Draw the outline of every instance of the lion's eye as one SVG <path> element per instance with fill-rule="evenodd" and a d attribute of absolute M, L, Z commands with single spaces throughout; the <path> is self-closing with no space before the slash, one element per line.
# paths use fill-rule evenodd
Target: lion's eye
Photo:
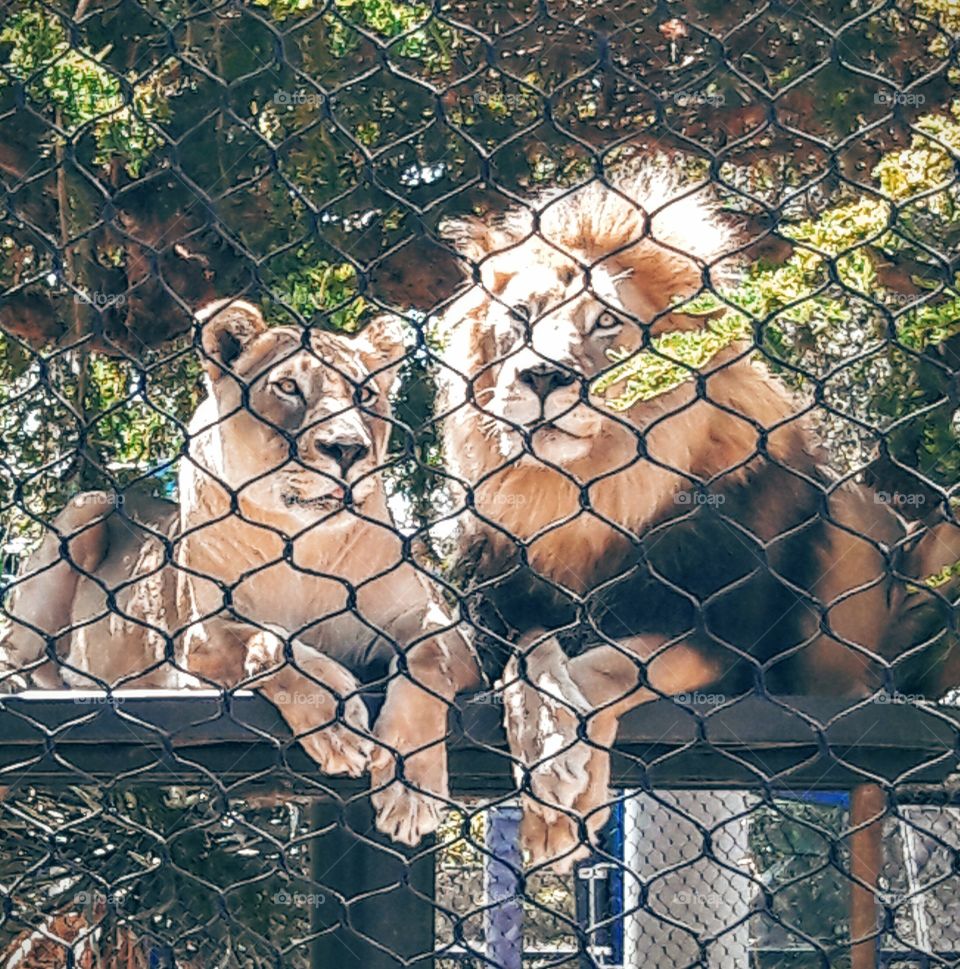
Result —
<path fill-rule="evenodd" d="M 530 306 L 522 303 L 517 303 L 510 307 L 511 314 L 524 322 L 529 322 L 531 318 Z"/>
<path fill-rule="evenodd" d="M 377 389 L 369 384 L 365 384 L 357 389 L 357 399 L 360 404 L 365 405 L 369 404 L 376 400 L 378 396 Z"/>
<path fill-rule="evenodd" d="M 299 385 L 294 379 L 287 378 L 276 381 L 274 385 L 284 396 L 297 397 L 301 396 Z"/>
<path fill-rule="evenodd" d="M 593 326 L 593 330 L 598 331 L 610 331 L 619 328 L 622 324 L 622 320 L 613 313 L 609 311 L 605 311 L 598 317 Z"/>

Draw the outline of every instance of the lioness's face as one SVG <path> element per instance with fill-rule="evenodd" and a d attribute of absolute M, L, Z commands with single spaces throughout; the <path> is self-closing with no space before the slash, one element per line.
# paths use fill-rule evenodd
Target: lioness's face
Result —
<path fill-rule="evenodd" d="M 496 361 L 473 381 L 478 407 L 496 418 L 503 454 L 512 455 L 524 448 L 524 437 L 529 434 L 527 448 L 533 455 L 556 464 L 567 464 L 588 455 L 599 433 L 621 433 L 603 399 L 589 395 L 591 380 L 611 365 L 609 351 L 616 346 L 631 350 L 641 345 L 641 328 L 624 309 L 613 270 L 594 266 L 588 279 L 574 263 L 549 259 L 539 262 L 533 260 L 505 281 L 496 296 L 486 305 L 484 325 L 493 352 L 485 358 Z M 516 264 L 524 266 L 525 259 L 517 258 Z"/>
<path fill-rule="evenodd" d="M 307 521 L 341 509 L 349 492 L 353 507 L 361 508 L 376 488 L 374 473 L 380 455 L 373 414 L 384 412 L 377 386 L 362 367 L 353 366 L 340 354 L 339 366 L 326 361 L 331 355 L 331 340 L 312 335 L 309 349 L 301 349 L 299 332 L 286 330 L 272 331 L 260 338 L 259 357 L 248 370 L 248 405 L 244 408 L 239 387 L 217 383 L 222 411 L 240 408 L 232 419 L 242 444 L 231 447 L 225 458 L 231 479 L 242 483 L 242 501 L 261 510 L 280 510 Z"/>
<path fill-rule="evenodd" d="M 354 520 L 350 509 L 361 512 L 374 495 L 383 495 L 379 472 L 385 460 L 390 428 L 387 395 L 390 372 L 370 373 L 390 361 L 366 336 L 348 337 L 290 327 L 265 328 L 255 321 L 253 334 L 237 329 L 235 302 L 216 331 L 217 317 L 211 318 L 203 343 L 212 358 L 211 390 L 216 400 L 225 484 L 237 494 L 240 510 L 254 521 L 290 525 L 290 531 L 321 521 L 341 525 Z"/>

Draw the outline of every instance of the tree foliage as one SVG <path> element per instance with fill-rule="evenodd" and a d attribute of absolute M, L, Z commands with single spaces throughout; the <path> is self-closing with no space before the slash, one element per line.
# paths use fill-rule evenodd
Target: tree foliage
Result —
<path fill-rule="evenodd" d="M 652 153 L 714 184 L 743 247 L 733 281 L 724 274 L 683 309 L 711 318 L 709 334 L 660 337 L 605 379 L 622 387 L 625 403 L 677 384 L 734 338 L 754 337 L 759 357 L 821 403 L 823 430 L 840 473 L 862 471 L 887 491 L 924 491 L 923 513 L 945 512 L 957 480 L 958 247 L 957 174 L 960 155 L 955 2 L 947 0 L 870 4 L 862 0 L 822 0 L 761 6 L 747 0 L 552 0 L 410 3 L 393 0 L 260 0 L 216 6 L 189 0 L 121 0 L 64 7 L 34 0 L 8 0 L 0 33 L 0 176 L 5 203 L 0 232 L 0 524 L 7 552 L 22 553 L 72 490 L 149 480 L 166 493 L 200 389 L 189 312 L 215 296 L 243 295 L 261 302 L 270 320 L 354 330 L 383 308 L 406 316 L 412 349 L 396 404 L 409 433 L 397 433 L 397 486 L 423 530 L 438 514 L 431 469 L 441 462 L 432 416 L 430 311 L 456 291 L 464 272 L 439 236 L 441 218 L 467 213 L 490 217 L 542 187 L 576 185 L 637 154 Z M 177 857 L 180 875 L 242 884 L 248 851 L 269 853 L 252 833 L 229 843 L 215 825 L 190 813 L 191 851 Z M 165 831 L 197 806 L 169 805 L 157 794 L 91 813 L 76 793 L 71 818 L 91 818 L 71 864 L 103 852 L 96 825 L 106 820 Z M 242 897 L 244 923 L 284 946 L 303 926 L 267 925 L 271 912 L 251 882 Z M 208 910 L 189 912 L 196 894 L 181 882 L 137 888 L 165 895 L 168 919 L 207 918 Z M 270 947 L 245 939 L 234 948 L 238 965 L 254 965 Z M 41 909 L 63 901 L 57 895 L 32 900 Z M 3 858 L 7 872 L 26 860 Z"/>

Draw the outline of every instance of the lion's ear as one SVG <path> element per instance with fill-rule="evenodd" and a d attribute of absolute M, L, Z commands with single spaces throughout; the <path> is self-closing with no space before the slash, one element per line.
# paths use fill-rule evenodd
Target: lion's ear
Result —
<path fill-rule="evenodd" d="M 445 221 L 439 227 L 441 237 L 452 244 L 465 264 L 462 268 L 467 278 L 472 278 L 479 264 L 481 285 L 490 294 L 499 295 L 518 270 L 517 256 L 511 251 L 527 237 L 530 232 L 513 232 L 501 226 L 490 225 L 490 221 L 471 215 Z"/>
<path fill-rule="evenodd" d="M 251 303 L 241 300 L 228 298 L 216 301 L 205 306 L 196 313 L 196 318 L 201 327 L 202 362 L 212 380 L 216 380 L 241 354 L 254 339 L 266 330 L 266 325 L 259 309 Z"/>

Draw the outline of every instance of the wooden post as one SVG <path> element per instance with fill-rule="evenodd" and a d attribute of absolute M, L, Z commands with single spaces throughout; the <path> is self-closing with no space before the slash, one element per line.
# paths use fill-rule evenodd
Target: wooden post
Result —
<path fill-rule="evenodd" d="M 314 800 L 311 809 L 311 829 L 325 832 L 310 839 L 311 891 L 323 897 L 323 902 L 311 908 L 311 932 L 323 932 L 311 944 L 311 969 L 429 969 L 433 964 L 434 938 L 434 837 L 426 839 L 414 850 L 389 841 L 375 830 L 369 797 L 364 796 L 344 806 L 333 800 Z M 366 843 L 358 835 L 384 845 L 385 851 Z M 335 891 L 344 897 L 343 905 L 338 900 Z"/>
<path fill-rule="evenodd" d="M 877 894 L 879 874 L 882 866 L 882 829 L 886 800 L 883 790 L 876 784 L 862 784 L 851 791 L 849 816 L 851 828 L 865 826 L 850 836 L 850 873 L 856 880 L 852 885 L 850 909 L 851 969 L 876 969 L 878 944 L 879 910 Z"/>

